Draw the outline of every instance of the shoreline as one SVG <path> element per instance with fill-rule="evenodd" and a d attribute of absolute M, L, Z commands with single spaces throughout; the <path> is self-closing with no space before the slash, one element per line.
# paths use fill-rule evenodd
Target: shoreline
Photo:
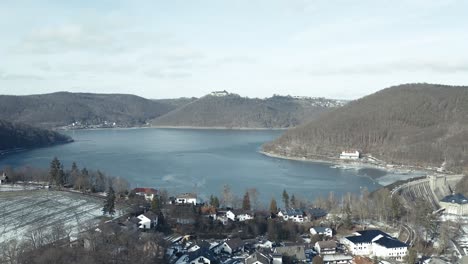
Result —
<path fill-rule="evenodd" d="M 221 126 L 211 127 L 206 127 L 200 126 L 202 127 L 194 126 L 151 126 L 149 128 L 171 129 L 188 129 L 207 130 L 287 130 L 290 128 L 272 128 L 252 127 L 225 127 Z"/>
<path fill-rule="evenodd" d="M 254 131 L 285 131 L 290 128 L 260 128 L 238 127 L 208 127 L 186 126 L 137 126 L 135 127 L 126 127 L 104 128 L 86 128 L 70 129 L 56 128 L 56 130 L 61 131 L 67 131 L 94 130 L 120 130 L 143 129 L 179 129 L 184 130 L 182 129 L 203 130 L 224 130 L 241 131 L 245 131 L 249 130 Z"/>
<path fill-rule="evenodd" d="M 286 160 L 300 161 L 305 162 L 318 163 L 330 165 L 335 168 L 350 169 L 375 169 L 379 170 L 384 171 L 388 174 L 415 176 L 410 178 L 421 177 L 417 172 L 423 173 L 427 175 L 435 172 L 426 169 L 416 168 L 405 166 L 398 168 L 390 168 L 386 166 L 382 165 L 371 164 L 367 162 L 361 161 L 352 161 L 350 162 L 337 159 L 315 159 L 284 156 L 279 154 L 271 153 L 260 150 L 259 153 L 268 157 L 276 158 Z M 381 178 L 386 176 L 377 177 L 373 177 L 369 176 L 372 180 L 376 181 Z M 449 175 L 451 174 L 442 173 L 441 174 Z"/>

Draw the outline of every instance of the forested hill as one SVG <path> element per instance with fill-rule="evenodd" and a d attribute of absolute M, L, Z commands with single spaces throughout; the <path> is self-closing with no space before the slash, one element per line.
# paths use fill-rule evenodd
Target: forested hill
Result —
<path fill-rule="evenodd" d="M 61 143 L 67 143 L 73 140 L 69 137 L 53 131 L 36 128 L 26 125 L 18 124 L 0 120 L 0 152 L 7 150 L 19 148 L 30 148 L 48 146 Z"/>
<path fill-rule="evenodd" d="M 428 84 L 409 84 L 388 88 L 350 103 L 343 107 L 321 115 L 318 119 L 289 131 L 273 142 L 264 145 L 264 151 L 286 156 L 315 158 L 323 155 L 329 157 L 337 157 L 342 150 L 356 149 L 395 164 L 402 164 L 440 167 L 445 161 L 448 168 L 458 171 L 468 166 L 468 87 L 457 87 Z"/>
<path fill-rule="evenodd" d="M 315 118 L 321 113 L 335 107 L 341 106 L 344 102 L 320 98 L 298 98 L 287 96 L 275 96 L 265 99 L 253 99 L 244 97 L 234 94 L 229 94 L 222 96 L 216 96 L 208 95 L 193 101 L 167 114 L 157 118 L 150 123 L 155 126 L 168 126 L 181 127 L 185 126 L 196 127 L 214 127 L 237 128 L 282 128 L 293 127 Z"/>
<path fill-rule="evenodd" d="M 79 122 L 89 124 L 101 124 L 106 121 L 113 123 L 114 122 L 119 126 L 131 126 L 144 124 L 149 120 L 166 113 L 176 108 L 176 106 L 166 103 L 153 100 L 149 100 L 138 96 L 121 94 L 99 94 L 79 93 L 60 92 L 50 94 L 23 96 L 0 96 L 0 119 L 14 122 L 18 122 L 41 127 L 55 127 L 68 125 L 74 122 Z"/>

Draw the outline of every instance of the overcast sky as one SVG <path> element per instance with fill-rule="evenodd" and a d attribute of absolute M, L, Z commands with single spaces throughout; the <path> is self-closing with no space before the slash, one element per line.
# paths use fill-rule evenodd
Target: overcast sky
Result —
<path fill-rule="evenodd" d="M 0 8 L 0 94 L 32 94 L 59 91 L 112 93 L 131 93 L 150 98 L 166 98 L 188 96 L 201 96 L 215 90 L 227 90 L 244 96 L 265 97 L 274 94 L 316 96 L 344 99 L 355 99 L 392 85 L 413 82 L 425 82 L 461 85 L 468 84 L 468 1 L 444 0 L 394 0 L 390 1 L 362 0 L 349 1 L 317 0 L 147 0 L 53 0 L 43 1 L 1 0 Z"/>

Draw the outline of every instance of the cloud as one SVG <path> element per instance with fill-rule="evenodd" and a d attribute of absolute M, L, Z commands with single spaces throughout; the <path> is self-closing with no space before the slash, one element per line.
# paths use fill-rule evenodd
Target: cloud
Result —
<path fill-rule="evenodd" d="M 331 66 L 324 65 L 304 66 L 295 68 L 293 71 L 298 72 L 305 72 L 309 74 L 318 76 L 339 75 L 349 75 L 372 74 L 385 74 L 397 72 L 429 72 L 446 74 L 447 73 L 453 73 L 468 72 L 468 60 L 457 62 L 441 61 L 398 61 L 368 64 L 339 65 Z"/>
<path fill-rule="evenodd" d="M 87 26 L 80 24 L 65 24 L 60 26 L 40 28 L 34 31 L 24 37 L 20 42 L 18 46 L 14 48 L 16 52 L 25 53 L 37 53 L 44 54 L 78 51 L 89 51 L 93 50 L 102 51 L 117 51 L 119 46 L 114 44 L 117 43 L 109 32 L 99 27 Z"/>
<path fill-rule="evenodd" d="M 25 74 L 11 73 L 7 73 L 0 71 L 0 80 L 7 81 L 29 81 L 40 80 L 44 80 L 44 78 L 40 76 L 32 74 Z"/>

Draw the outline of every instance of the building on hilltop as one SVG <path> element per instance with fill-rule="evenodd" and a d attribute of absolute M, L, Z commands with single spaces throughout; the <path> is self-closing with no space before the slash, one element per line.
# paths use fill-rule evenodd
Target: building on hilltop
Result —
<path fill-rule="evenodd" d="M 211 92 L 211 96 L 213 96 L 220 97 L 229 95 L 229 93 L 225 90 L 221 91 L 215 91 Z"/>
<path fill-rule="evenodd" d="M 449 214 L 457 215 L 461 216 L 468 215 L 468 199 L 463 195 L 459 193 L 446 196 L 439 202 L 441 208 L 444 208 L 446 213 Z"/>
<path fill-rule="evenodd" d="M 352 151 L 342 151 L 342 153 L 340 155 L 340 159 L 356 160 L 360 158 L 360 152 L 356 150 Z"/>
<path fill-rule="evenodd" d="M 178 204 L 190 204 L 197 205 L 197 196 L 196 194 L 188 193 L 178 195 L 175 199 L 175 203 Z"/>
<path fill-rule="evenodd" d="M 154 198 L 158 193 L 156 189 L 150 188 L 136 188 L 132 191 L 137 195 L 142 196 L 147 200 L 152 201 Z"/>
<path fill-rule="evenodd" d="M 342 241 L 348 248 L 350 252 L 354 255 L 369 256 L 373 256 L 381 258 L 396 260 L 401 260 L 407 255 L 408 245 L 389 235 L 379 230 L 364 230 L 362 231 L 358 231 L 352 236 L 345 237 Z"/>

